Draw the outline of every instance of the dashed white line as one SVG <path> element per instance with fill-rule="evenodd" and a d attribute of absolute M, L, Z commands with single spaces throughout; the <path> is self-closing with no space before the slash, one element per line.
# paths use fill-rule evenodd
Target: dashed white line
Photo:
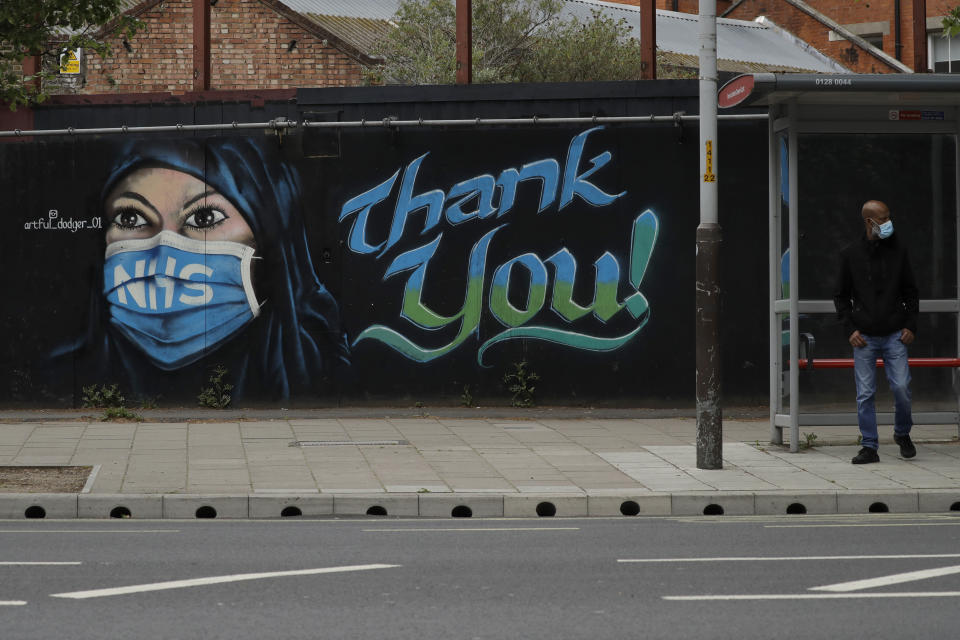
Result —
<path fill-rule="evenodd" d="M 807 524 L 785 525 L 765 525 L 764 528 L 841 528 L 864 527 L 919 527 L 942 526 L 960 526 L 960 522 L 936 522 L 928 523 L 924 522 L 922 523 L 862 523 L 840 524 Z"/>
<path fill-rule="evenodd" d="M 904 554 L 900 555 L 841 555 L 835 556 L 753 557 L 702 557 L 678 558 L 617 559 L 617 563 L 671 563 L 694 562 L 731 562 L 754 561 L 802 561 L 892 559 L 922 559 L 945 558 L 960 558 L 960 554 Z"/>
<path fill-rule="evenodd" d="M 871 588 L 922 580 L 960 573 L 960 565 L 901 573 L 869 579 L 858 580 L 810 588 L 811 591 L 848 592 Z"/>
<path fill-rule="evenodd" d="M 510 528 L 406 528 L 384 529 L 363 529 L 362 532 L 508 532 L 521 531 L 525 532 L 540 531 L 580 531 L 579 527 L 531 527 L 527 528 L 515 527 Z"/>
<path fill-rule="evenodd" d="M 272 572 L 241 574 L 218 576 L 144 584 L 121 587 L 51 594 L 51 597 L 77 599 L 84 599 L 183 588 L 216 584 L 272 578 L 348 572 L 395 568 L 402 565 L 382 564 L 369 564 L 348 566 Z"/>
<path fill-rule="evenodd" d="M 0 561 L 0 566 L 52 566 L 75 565 L 81 565 L 81 561 L 4 561 Z"/>
<path fill-rule="evenodd" d="M 22 606 L 28 603 L 25 601 L 0 601 L 0 606 Z"/>
<path fill-rule="evenodd" d="M 662 599 L 673 601 L 738 601 L 761 600 L 813 600 L 867 598 L 920 598 L 943 597 L 960 597 L 960 591 L 949 591 L 945 592 L 892 592 L 870 593 L 842 593 L 794 594 L 753 594 L 731 595 L 702 595 L 680 596 L 663 596 Z"/>
<path fill-rule="evenodd" d="M 155 533 L 179 533 L 180 530 L 169 529 L 151 530 L 119 529 L 79 530 L 66 530 L 44 529 L 40 530 L 28 529 L 14 529 L 4 530 L 0 529 L 0 534 L 102 534 L 126 534 Z"/>

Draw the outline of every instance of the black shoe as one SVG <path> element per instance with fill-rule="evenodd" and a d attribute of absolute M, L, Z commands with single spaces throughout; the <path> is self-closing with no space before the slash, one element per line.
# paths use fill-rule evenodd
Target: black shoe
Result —
<path fill-rule="evenodd" d="M 902 457 L 907 459 L 915 457 L 917 452 L 915 447 L 908 433 L 907 435 L 894 435 L 894 442 L 900 446 L 900 454 Z"/>
<path fill-rule="evenodd" d="M 863 464 L 879 462 L 879 456 L 876 450 L 868 447 L 863 447 L 852 460 L 852 464 Z"/>

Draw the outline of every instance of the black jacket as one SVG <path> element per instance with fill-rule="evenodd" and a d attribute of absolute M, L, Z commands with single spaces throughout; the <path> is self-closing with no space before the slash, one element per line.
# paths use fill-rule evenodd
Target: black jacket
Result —
<path fill-rule="evenodd" d="M 844 337 L 848 337 L 857 329 L 864 335 L 878 336 L 887 335 L 905 328 L 916 334 L 919 303 L 919 295 L 906 248 L 899 243 L 895 234 L 886 239 L 871 241 L 865 235 L 841 250 L 834 300 L 838 318 L 843 323 Z"/>

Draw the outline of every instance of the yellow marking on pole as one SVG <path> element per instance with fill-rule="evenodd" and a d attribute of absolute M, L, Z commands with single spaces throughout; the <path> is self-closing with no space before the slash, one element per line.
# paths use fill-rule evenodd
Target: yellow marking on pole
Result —
<path fill-rule="evenodd" d="M 705 172 L 703 178 L 704 182 L 716 182 L 716 176 L 713 172 L 713 163 L 712 140 L 707 140 L 705 143 L 706 162 L 705 163 Z"/>

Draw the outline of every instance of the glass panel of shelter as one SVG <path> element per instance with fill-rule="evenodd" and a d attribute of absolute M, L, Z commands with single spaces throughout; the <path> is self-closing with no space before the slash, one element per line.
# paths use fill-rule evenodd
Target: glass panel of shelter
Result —
<path fill-rule="evenodd" d="M 801 371 L 798 398 L 789 398 L 790 342 L 788 303 L 792 287 L 800 299 L 799 334 L 815 337 L 815 357 L 849 358 L 853 355 L 831 306 L 840 248 L 864 234 L 860 210 L 866 199 L 884 200 L 890 207 L 896 231 L 909 248 L 922 300 L 959 299 L 960 243 L 957 142 L 955 133 L 893 133 L 903 129 L 878 124 L 875 132 L 851 134 L 832 133 L 804 133 L 796 135 L 797 144 L 798 282 L 789 282 L 789 161 L 787 128 L 777 132 L 777 143 L 770 148 L 780 178 L 776 183 L 780 247 L 771 247 L 771 261 L 777 249 L 777 264 L 770 269 L 780 277 L 780 336 L 770 336 L 781 345 L 779 364 L 782 374 L 771 392 L 771 403 L 777 404 L 778 428 L 789 426 L 784 420 L 793 411 L 805 414 L 844 412 L 855 414 L 855 393 L 852 369 Z M 911 348 L 911 357 L 953 357 L 960 354 L 960 329 L 957 312 L 921 313 L 917 341 Z M 958 411 L 957 376 L 956 369 L 913 369 L 914 412 Z M 882 381 L 877 401 L 878 411 L 892 411 L 892 398 Z M 773 441 L 780 441 L 780 430 L 773 428 Z M 811 301 L 818 308 L 811 313 Z"/>

